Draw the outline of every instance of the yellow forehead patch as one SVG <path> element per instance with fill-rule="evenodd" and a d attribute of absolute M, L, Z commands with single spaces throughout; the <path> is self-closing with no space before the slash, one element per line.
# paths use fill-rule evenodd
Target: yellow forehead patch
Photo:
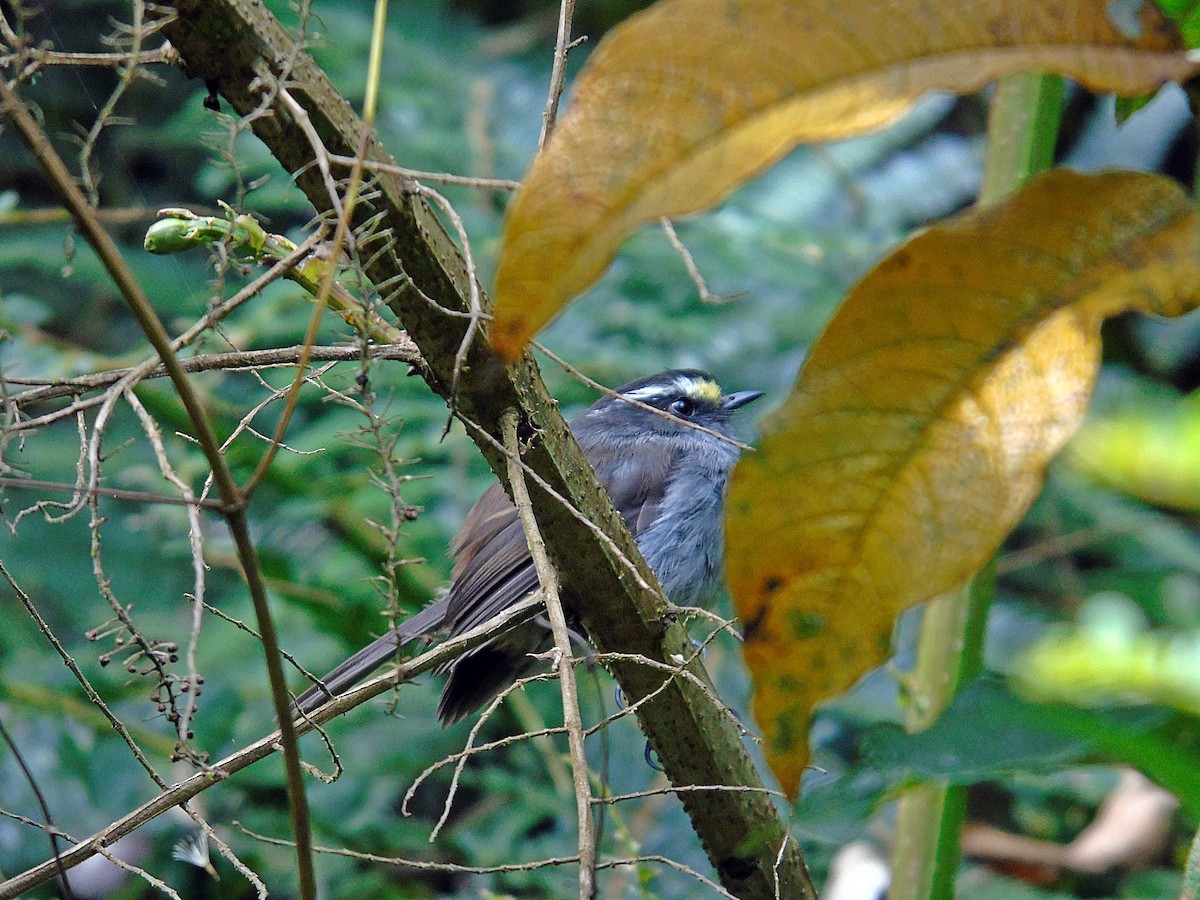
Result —
<path fill-rule="evenodd" d="M 720 386 L 714 381 L 707 379 L 698 379 L 690 382 L 688 393 L 698 399 L 715 403 L 721 400 L 722 394 Z"/>

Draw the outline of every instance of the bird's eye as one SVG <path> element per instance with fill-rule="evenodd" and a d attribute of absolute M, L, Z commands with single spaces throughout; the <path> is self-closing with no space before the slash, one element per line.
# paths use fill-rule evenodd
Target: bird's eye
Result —
<path fill-rule="evenodd" d="M 689 398 L 681 398 L 674 401 L 671 405 L 671 410 L 677 415 L 683 417 L 689 417 L 695 412 L 695 405 Z"/>

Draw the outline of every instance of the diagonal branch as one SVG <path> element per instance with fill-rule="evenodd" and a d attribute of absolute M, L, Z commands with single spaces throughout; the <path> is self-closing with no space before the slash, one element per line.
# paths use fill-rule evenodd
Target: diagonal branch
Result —
<path fill-rule="evenodd" d="M 425 358 L 421 374 L 438 394 L 449 399 L 454 384 L 458 413 L 482 427 L 482 434 L 472 436 L 495 471 L 505 479 L 500 420 L 506 408 L 518 410 L 521 436 L 529 442 L 523 460 L 549 487 L 613 537 L 613 545 L 595 539 L 588 528 L 541 487 L 531 490 L 531 500 L 551 557 L 561 575 L 564 604 L 582 621 L 601 652 L 619 652 L 664 664 L 689 655 L 690 641 L 657 592 L 638 585 L 653 579 L 607 495 L 601 490 L 529 356 L 507 368 L 489 351 L 484 333 L 474 334 L 461 360 L 461 376 L 455 385 L 456 355 L 471 324 L 472 285 L 461 253 L 430 208 L 416 182 L 380 168 L 374 194 L 362 197 L 353 212 L 353 225 L 363 227 L 378 216 L 392 241 L 372 257 L 366 271 L 409 335 Z M 639 721 L 674 785 L 744 785 L 752 791 L 686 791 L 679 796 L 724 886 L 739 897 L 774 897 L 777 888 L 788 897 L 815 897 L 801 853 L 767 794 L 733 723 L 690 678 L 678 678 L 639 710 Z M 243 117 L 269 102 L 268 115 L 255 115 L 253 129 L 322 214 L 329 211 L 330 198 L 296 117 L 279 99 L 278 80 L 287 66 L 287 94 L 301 106 L 329 154 L 353 155 L 359 147 L 363 124 L 325 76 L 262 5 L 251 0 L 175 0 L 176 17 L 162 27 L 164 35 L 179 52 L 189 74 L 205 79 Z M 653 668 L 617 657 L 610 665 L 631 704 L 661 687 L 661 677 Z M 373 136 L 366 143 L 366 166 L 395 163 Z M 687 669 L 701 684 L 709 683 L 700 661 L 692 660 Z"/>

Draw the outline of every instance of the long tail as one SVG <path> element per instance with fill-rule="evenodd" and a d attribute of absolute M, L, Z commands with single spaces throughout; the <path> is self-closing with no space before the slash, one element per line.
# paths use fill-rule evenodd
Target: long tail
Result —
<path fill-rule="evenodd" d="M 553 647 L 553 637 L 546 625 L 536 619 L 521 623 L 457 658 L 448 668 L 449 676 L 444 687 L 438 709 L 438 718 L 446 725 L 452 724 L 481 708 L 515 681 L 540 665 L 534 655 Z"/>
<path fill-rule="evenodd" d="M 388 632 L 338 665 L 321 679 L 322 684 L 313 685 L 301 694 L 295 702 L 296 711 L 309 713 L 329 700 L 339 695 L 387 661 L 395 657 L 398 646 L 416 638 L 430 635 L 441 627 L 444 611 L 444 601 L 438 601 L 398 625 L 397 630 Z"/>

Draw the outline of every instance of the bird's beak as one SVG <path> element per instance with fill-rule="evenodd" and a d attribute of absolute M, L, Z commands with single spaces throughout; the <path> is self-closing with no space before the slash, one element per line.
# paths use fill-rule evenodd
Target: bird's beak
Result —
<path fill-rule="evenodd" d="M 754 401 L 765 394 L 761 391 L 745 391 L 729 394 L 724 396 L 721 401 L 721 406 L 723 410 L 730 411 L 735 410 Z"/>

